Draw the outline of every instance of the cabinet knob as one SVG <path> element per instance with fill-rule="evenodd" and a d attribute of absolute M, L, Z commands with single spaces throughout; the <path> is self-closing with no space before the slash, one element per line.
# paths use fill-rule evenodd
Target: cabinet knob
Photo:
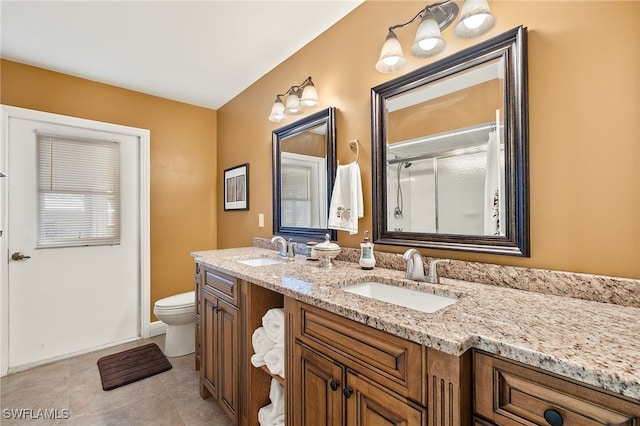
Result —
<path fill-rule="evenodd" d="M 343 389 L 343 394 L 347 399 L 351 397 L 353 393 L 353 389 L 347 387 Z"/>
<path fill-rule="evenodd" d="M 557 411 L 553 409 L 547 409 L 544 413 L 544 417 L 548 424 L 552 426 L 562 426 L 563 424 L 563 419 L 561 414 Z"/>
<path fill-rule="evenodd" d="M 339 387 L 339 382 L 335 380 L 331 380 L 330 385 L 332 391 L 336 391 Z"/>

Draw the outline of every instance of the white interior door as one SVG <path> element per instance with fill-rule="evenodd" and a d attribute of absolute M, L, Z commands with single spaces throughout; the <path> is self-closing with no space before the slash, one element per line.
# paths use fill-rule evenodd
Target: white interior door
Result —
<path fill-rule="evenodd" d="M 8 352 L 3 350 L 9 372 L 105 346 L 116 344 L 145 335 L 144 324 L 148 324 L 148 287 L 148 278 L 145 266 L 148 262 L 144 238 L 149 221 L 141 220 L 146 210 L 141 182 L 141 156 L 145 156 L 140 135 L 123 133 L 119 126 L 114 126 L 115 131 L 108 131 L 109 126 L 91 126 L 89 121 L 81 120 L 82 127 L 53 123 L 49 117 L 43 120 L 8 117 L 7 148 L 8 159 L 6 183 L 7 212 L 5 237 L 7 246 L 8 260 L 6 295 L 9 302 L 2 305 L 8 312 L 2 317 L 8 321 L 8 326 L 3 327 L 8 336 Z M 37 248 L 38 211 L 36 132 L 120 142 L 121 239 L 119 244 L 75 247 Z"/>

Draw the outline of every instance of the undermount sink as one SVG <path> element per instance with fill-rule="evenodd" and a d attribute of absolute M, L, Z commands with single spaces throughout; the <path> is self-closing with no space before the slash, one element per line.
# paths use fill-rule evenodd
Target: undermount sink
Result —
<path fill-rule="evenodd" d="M 245 265 L 254 267 L 263 266 L 273 265 L 283 263 L 281 261 L 269 258 L 252 258 L 254 259 L 238 260 L 237 261 L 237 262 Z"/>
<path fill-rule="evenodd" d="M 433 313 L 456 302 L 458 299 L 433 294 L 410 289 L 373 281 L 368 281 L 343 288 L 344 291 L 355 294 L 398 305 L 427 313 Z"/>

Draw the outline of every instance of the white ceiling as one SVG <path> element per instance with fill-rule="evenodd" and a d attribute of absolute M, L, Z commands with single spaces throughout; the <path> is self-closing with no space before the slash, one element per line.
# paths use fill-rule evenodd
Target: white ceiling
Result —
<path fill-rule="evenodd" d="M 1 0 L 0 5 L 1 38 L 0 45 L 3 58 L 174 100 L 215 109 L 219 108 L 342 18 L 365 0 L 283 1 L 260 0 L 248 1 L 114 1 L 53 1 Z"/>

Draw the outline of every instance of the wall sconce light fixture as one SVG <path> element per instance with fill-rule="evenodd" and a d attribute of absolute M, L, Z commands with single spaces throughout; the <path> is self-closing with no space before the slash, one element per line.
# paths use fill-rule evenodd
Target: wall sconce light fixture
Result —
<path fill-rule="evenodd" d="M 273 122 L 282 122 L 288 119 L 288 115 L 298 115 L 303 113 L 305 108 L 313 108 L 319 105 L 319 101 L 317 91 L 310 76 L 304 82 L 296 86 L 291 86 L 285 94 L 277 94 L 268 119 Z M 286 95 L 286 101 L 282 100 Z"/>
<path fill-rule="evenodd" d="M 376 68 L 379 72 L 388 73 L 398 71 L 407 63 L 400 44 L 394 30 L 411 24 L 419 18 L 421 19 L 414 41 L 410 49 L 412 55 L 419 58 L 434 56 L 445 49 L 446 43 L 441 34 L 458 16 L 459 8 L 452 0 L 448 0 L 427 6 L 421 10 L 408 22 L 391 26 L 388 31 Z M 460 13 L 460 17 L 454 29 L 455 35 L 461 38 L 473 38 L 484 34 L 490 30 L 495 23 L 495 18 L 489 8 L 487 0 L 465 0 Z"/>

